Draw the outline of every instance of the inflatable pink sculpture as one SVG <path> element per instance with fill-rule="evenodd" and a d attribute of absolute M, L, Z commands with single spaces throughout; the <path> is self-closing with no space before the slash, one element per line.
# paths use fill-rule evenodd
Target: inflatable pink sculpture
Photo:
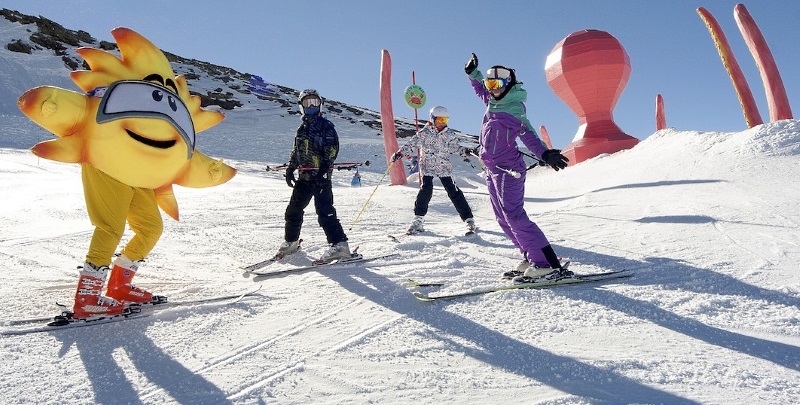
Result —
<path fill-rule="evenodd" d="M 545 67 L 547 81 L 554 93 L 564 101 L 578 117 L 580 125 L 572 143 L 561 152 L 570 159 L 570 164 L 578 163 L 604 153 L 612 153 L 634 147 L 639 141 L 623 132 L 614 121 L 612 111 L 629 78 L 631 70 L 630 61 L 626 52 L 617 39 L 606 32 L 595 30 L 581 30 L 571 34 L 556 45 L 548 56 Z"/>

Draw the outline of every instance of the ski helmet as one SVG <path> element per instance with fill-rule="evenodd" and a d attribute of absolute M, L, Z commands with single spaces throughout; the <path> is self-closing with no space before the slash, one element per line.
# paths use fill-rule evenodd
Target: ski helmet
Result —
<path fill-rule="evenodd" d="M 314 89 L 305 89 L 299 93 L 298 97 L 298 101 L 300 109 L 304 115 L 308 115 L 315 114 L 319 113 L 322 103 L 323 102 L 318 92 Z"/>
<path fill-rule="evenodd" d="M 498 96 L 493 96 L 497 101 L 503 98 L 517 82 L 514 70 L 500 65 L 495 65 L 488 69 L 484 81 L 485 86 L 490 90 L 502 90 L 502 93 Z"/>
<path fill-rule="evenodd" d="M 442 128 L 446 127 L 449 119 L 449 114 L 446 108 L 442 106 L 435 106 L 430 110 L 429 119 L 430 123 L 434 125 L 438 130 L 442 130 Z"/>
<path fill-rule="evenodd" d="M 505 86 L 512 86 L 517 83 L 516 81 L 515 70 L 499 65 L 495 65 L 490 68 L 486 71 L 486 79 L 490 80 L 494 79 L 498 79 L 505 82 Z"/>
<path fill-rule="evenodd" d="M 445 107 L 441 106 L 434 106 L 430 111 L 430 119 L 432 120 L 436 117 L 448 117 L 449 119 L 449 114 L 447 109 Z"/>

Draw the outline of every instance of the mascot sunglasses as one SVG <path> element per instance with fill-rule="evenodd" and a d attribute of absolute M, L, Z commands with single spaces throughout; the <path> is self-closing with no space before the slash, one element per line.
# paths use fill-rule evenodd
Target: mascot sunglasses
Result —
<path fill-rule="evenodd" d="M 177 130 L 186 143 L 188 154 L 187 159 L 190 159 L 195 148 L 195 132 L 191 115 L 183 101 L 177 94 L 165 87 L 152 82 L 142 81 L 117 81 L 106 87 L 98 87 L 86 94 L 90 96 L 101 98 L 95 121 L 99 124 L 125 118 L 155 118 L 167 121 Z"/>

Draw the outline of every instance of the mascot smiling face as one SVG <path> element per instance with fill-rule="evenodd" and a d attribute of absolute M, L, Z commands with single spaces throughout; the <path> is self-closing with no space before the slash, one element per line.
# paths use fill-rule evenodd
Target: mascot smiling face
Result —
<path fill-rule="evenodd" d="M 116 28 L 112 32 L 120 51 L 121 58 L 100 49 L 82 48 L 77 50 L 91 69 L 71 72 L 71 78 L 85 93 L 79 93 L 51 86 L 43 86 L 29 90 L 20 97 L 17 105 L 26 116 L 59 138 L 37 144 L 31 149 L 37 156 L 62 162 L 89 164 L 128 186 L 154 189 L 159 206 L 173 218 L 178 218 L 177 206 L 172 189 L 172 183 L 188 187 L 208 187 L 224 183 L 235 175 L 234 169 L 195 150 L 195 134 L 219 123 L 224 117 L 223 113 L 200 109 L 200 97 L 190 95 L 184 76 L 176 76 L 164 54 L 148 40 L 130 29 Z"/>

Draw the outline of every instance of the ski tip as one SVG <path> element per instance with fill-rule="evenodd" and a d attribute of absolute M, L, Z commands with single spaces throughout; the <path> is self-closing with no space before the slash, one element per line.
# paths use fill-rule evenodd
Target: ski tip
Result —
<path fill-rule="evenodd" d="M 417 291 L 413 292 L 413 294 L 417 299 L 428 302 L 430 301 L 434 301 L 434 299 L 428 296 Z"/>
<path fill-rule="evenodd" d="M 411 279 L 407 279 L 406 281 L 409 286 L 412 287 L 440 287 L 444 285 L 444 283 L 438 282 L 419 282 L 415 280 Z"/>

